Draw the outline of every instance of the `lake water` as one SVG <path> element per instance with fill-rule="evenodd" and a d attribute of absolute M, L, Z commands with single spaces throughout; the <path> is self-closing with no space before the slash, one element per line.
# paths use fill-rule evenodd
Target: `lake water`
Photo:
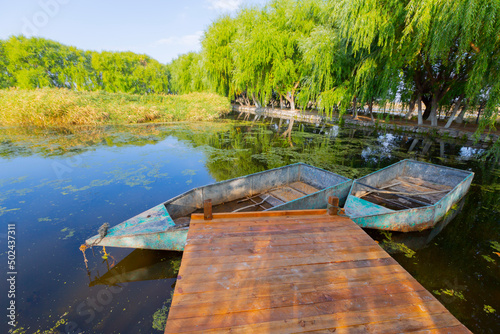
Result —
<path fill-rule="evenodd" d="M 255 124 L 224 120 L 214 123 L 120 126 L 50 130 L 31 128 L 0 128 L 0 261 L 7 274 L 8 246 L 7 241 L 8 223 L 15 227 L 16 267 L 15 298 L 18 324 L 15 333 L 32 333 L 39 329 L 65 333 L 161 333 L 158 329 L 167 308 L 182 254 L 174 252 L 107 248 L 107 260 L 99 247 L 86 251 L 90 272 L 86 270 L 79 246 L 104 223 L 115 225 L 151 207 L 194 187 L 297 162 L 304 162 L 354 179 L 406 158 L 411 158 L 473 171 L 475 175 L 472 187 L 453 220 L 437 235 L 426 233 L 406 235 L 369 232 L 371 236 L 380 241 L 405 268 L 471 330 L 478 333 L 500 333 L 500 170 L 496 164 L 479 160 L 483 149 L 452 142 L 440 142 L 381 131 L 314 127 L 296 123 L 291 142 L 277 135 L 277 122 Z M 9 284 L 2 278 L 0 286 L 2 308 L 7 314 Z M 10 328 L 4 316 L 2 328 Z"/>

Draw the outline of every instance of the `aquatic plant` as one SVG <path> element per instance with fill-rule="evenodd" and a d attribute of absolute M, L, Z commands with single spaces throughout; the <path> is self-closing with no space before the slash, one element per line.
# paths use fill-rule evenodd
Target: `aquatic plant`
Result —
<path fill-rule="evenodd" d="M 31 331 L 27 331 L 31 328 L 17 327 L 14 329 L 9 329 L 9 334 L 29 334 L 27 333 L 36 334 L 48 334 L 61 333 L 56 329 L 65 324 L 67 323 L 67 319 L 65 319 L 69 312 L 65 312 L 56 322 L 50 329 L 43 330 L 39 329 L 35 332 Z"/>
<path fill-rule="evenodd" d="M 487 313 L 494 313 L 497 311 L 494 308 L 489 305 L 484 305 L 484 306 L 483 310 Z"/>
<path fill-rule="evenodd" d="M 153 329 L 163 332 L 165 331 L 166 322 L 168 317 L 168 315 L 172 301 L 174 292 L 174 290 L 172 290 L 170 296 L 163 304 L 161 308 L 156 311 L 153 315 L 153 323 L 152 325 Z"/>
<path fill-rule="evenodd" d="M 414 258 L 412 257 L 417 253 L 408 247 L 403 243 L 398 243 L 393 241 L 392 238 L 392 233 L 391 233 L 387 231 L 383 231 L 381 232 L 385 237 L 386 239 L 381 242 L 380 246 L 389 253 L 403 253 L 406 257 L 410 258 Z"/>
<path fill-rule="evenodd" d="M 441 289 L 439 290 L 433 290 L 433 293 L 437 295 L 441 295 L 443 294 L 448 296 L 455 297 L 461 300 L 466 301 L 466 300 L 462 292 L 460 291 L 455 290 L 451 289 Z"/>

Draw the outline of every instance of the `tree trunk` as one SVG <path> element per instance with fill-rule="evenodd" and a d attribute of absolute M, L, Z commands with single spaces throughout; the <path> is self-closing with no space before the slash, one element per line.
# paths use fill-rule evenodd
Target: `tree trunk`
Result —
<path fill-rule="evenodd" d="M 484 103 L 480 104 L 480 106 L 478 110 L 478 114 L 476 120 L 476 124 L 480 123 L 479 122 L 481 112 L 484 107 L 486 103 L 485 101 Z"/>
<path fill-rule="evenodd" d="M 288 137 L 290 141 L 291 139 L 291 134 L 294 122 L 294 119 L 292 118 L 289 123 L 287 130 L 285 130 L 284 134 L 283 132 L 283 137 Z"/>
<path fill-rule="evenodd" d="M 261 108 L 260 102 L 256 98 L 254 93 L 252 93 L 252 96 L 254 103 L 255 104 L 257 108 Z"/>
<path fill-rule="evenodd" d="M 357 97 L 354 97 L 353 102 L 353 119 L 358 119 L 357 104 Z"/>
<path fill-rule="evenodd" d="M 463 119 L 467 110 L 468 105 L 466 105 L 468 104 L 464 105 L 459 115 L 456 117 L 455 122 L 455 123 L 459 124 L 463 123 Z"/>
<path fill-rule="evenodd" d="M 405 115 L 405 119 L 411 119 L 411 117 L 413 113 L 415 108 L 416 100 L 414 97 L 410 102 L 409 106 L 409 110 L 407 114 Z"/>
<path fill-rule="evenodd" d="M 284 108 L 283 103 L 283 97 L 280 93 L 280 109 L 283 109 Z"/>
<path fill-rule="evenodd" d="M 376 121 L 374 120 L 373 111 L 373 99 L 371 99 L 369 103 L 368 108 L 371 118 L 372 122 Z"/>
<path fill-rule="evenodd" d="M 422 106 L 421 96 L 419 95 L 417 100 L 418 112 L 418 125 L 422 125 L 423 123 Z"/>
<path fill-rule="evenodd" d="M 290 103 L 290 109 L 291 111 L 295 111 L 295 106 L 294 95 L 290 93 L 290 97 L 286 96 L 285 95 L 286 100 Z"/>
<path fill-rule="evenodd" d="M 451 125 L 459 108 L 461 105 L 462 97 L 460 97 L 458 101 L 456 103 L 452 112 L 452 113 L 449 118 L 444 128 L 449 128 Z"/>
<path fill-rule="evenodd" d="M 423 115 L 423 119 L 426 120 L 428 119 L 431 113 L 432 108 L 431 107 L 431 99 L 430 99 L 425 96 L 421 95 L 421 100 L 424 105 L 425 105 L 425 109 Z"/>
<path fill-rule="evenodd" d="M 431 126 L 436 127 L 438 124 L 437 120 L 437 116 L 438 102 L 437 95 L 434 95 L 432 100 L 431 107 L 430 117 L 431 119 Z"/>
<path fill-rule="evenodd" d="M 415 138 L 412 142 L 412 143 L 408 151 L 408 153 L 412 152 L 419 141 L 419 139 Z"/>

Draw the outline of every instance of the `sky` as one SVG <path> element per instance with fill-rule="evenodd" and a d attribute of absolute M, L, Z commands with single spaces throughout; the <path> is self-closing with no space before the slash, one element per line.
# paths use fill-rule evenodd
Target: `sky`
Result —
<path fill-rule="evenodd" d="M 181 54 L 191 51 L 201 50 L 200 39 L 209 24 L 223 14 L 235 14 L 240 6 L 263 5 L 268 1 L 264 0 L 148 0 L 139 1 L 123 0 L 21 0 L 13 1 L 3 0 L 0 9 L 0 39 L 6 39 L 13 35 L 38 36 L 86 50 L 129 51 L 148 55 L 163 63 L 167 63 Z"/>

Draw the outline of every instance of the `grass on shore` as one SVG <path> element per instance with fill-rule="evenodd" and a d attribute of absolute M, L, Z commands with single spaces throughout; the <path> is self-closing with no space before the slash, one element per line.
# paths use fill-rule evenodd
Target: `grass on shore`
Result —
<path fill-rule="evenodd" d="M 206 121 L 216 119 L 230 111 L 230 105 L 227 98 L 211 93 L 193 93 L 182 95 L 165 95 L 161 94 L 139 95 L 124 93 L 90 92 L 79 92 L 66 89 L 48 88 L 29 90 L 12 88 L 0 90 L 0 125 L 20 125 L 53 126 L 119 124 L 129 124 L 151 122 L 189 121 Z"/>

